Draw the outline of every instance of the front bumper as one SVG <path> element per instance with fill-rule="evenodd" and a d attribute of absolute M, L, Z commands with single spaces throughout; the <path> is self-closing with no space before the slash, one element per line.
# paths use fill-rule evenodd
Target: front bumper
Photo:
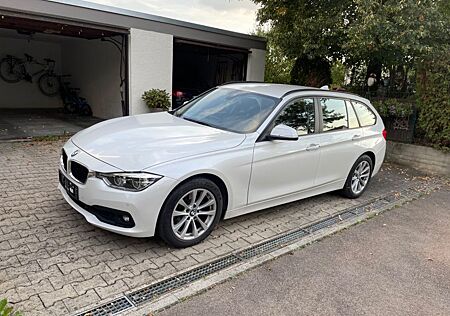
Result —
<path fill-rule="evenodd" d="M 88 178 L 85 184 L 79 183 L 60 166 L 60 170 L 66 178 L 75 183 L 78 188 L 78 203 L 68 194 L 63 186 L 59 183 L 58 187 L 67 203 L 86 218 L 88 222 L 103 229 L 124 235 L 136 237 L 147 237 L 154 236 L 159 213 L 166 198 L 177 182 L 169 177 L 164 177 L 143 191 L 135 192 L 123 191 L 109 187 L 100 179 L 92 177 Z M 89 207 L 98 206 L 125 212 L 129 214 L 134 222 L 134 226 L 129 228 L 112 225 L 101 220 L 102 216 L 94 215 Z M 113 171 L 110 166 L 90 156 L 82 152 L 76 156 L 76 161 L 84 164 L 85 166 L 90 167 L 93 159 L 95 159 L 95 167 L 91 167 L 93 170 L 106 171 L 106 170 Z M 76 149 L 69 145 L 65 149 L 69 157 L 71 153 Z M 99 165 L 104 164 L 103 168 Z"/>

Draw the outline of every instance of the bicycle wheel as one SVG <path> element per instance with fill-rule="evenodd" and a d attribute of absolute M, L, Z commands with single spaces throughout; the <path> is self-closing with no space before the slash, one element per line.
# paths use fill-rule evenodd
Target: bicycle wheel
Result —
<path fill-rule="evenodd" d="M 85 103 L 81 105 L 79 112 L 80 112 L 79 114 L 83 116 L 92 116 L 92 110 L 90 106 L 86 103 Z"/>
<path fill-rule="evenodd" d="M 19 82 L 22 78 L 22 72 L 21 71 L 24 66 L 18 62 L 20 61 L 15 58 L 7 57 L 3 59 L 2 59 L 0 63 L 0 77 L 5 81 L 9 83 L 15 83 Z"/>
<path fill-rule="evenodd" d="M 74 114 L 76 113 L 78 109 L 76 104 L 70 101 L 66 101 L 65 103 L 64 101 L 64 108 L 65 112 L 70 114 Z"/>
<path fill-rule="evenodd" d="M 49 96 L 54 96 L 58 94 L 59 92 L 60 87 L 59 80 L 57 76 L 52 74 L 44 74 L 39 78 L 38 83 L 38 85 L 40 90 L 44 95 Z"/>

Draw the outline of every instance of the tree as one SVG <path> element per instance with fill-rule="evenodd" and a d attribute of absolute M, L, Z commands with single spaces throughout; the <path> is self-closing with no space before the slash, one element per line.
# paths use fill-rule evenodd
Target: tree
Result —
<path fill-rule="evenodd" d="M 347 37 L 342 47 L 348 63 L 356 63 L 364 61 L 367 67 L 367 75 L 374 72 L 380 80 L 382 67 L 389 69 L 392 75 L 397 71 L 403 72 L 413 66 L 416 59 L 431 52 L 431 50 L 444 44 L 449 40 L 449 30 L 440 6 L 443 0 L 403 0 L 399 1 L 387 0 L 353 0 L 355 11 L 354 18 L 347 30 Z"/>
<path fill-rule="evenodd" d="M 273 41 L 283 51 L 288 58 L 294 59 L 298 69 L 307 67 L 304 62 L 319 66 L 319 68 L 310 67 L 311 74 L 307 76 L 300 76 L 293 71 L 292 81 L 298 84 L 311 85 L 317 85 L 318 80 L 313 81 L 302 81 L 308 78 L 313 78 L 316 70 L 318 75 L 323 77 L 323 67 L 329 65 L 330 59 L 342 57 L 342 46 L 346 39 L 346 30 L 354 10 L 352 0 L 332 0 L 309 1 L 302 0 L 298 1 L 290 0 L 253 0 L 262 6 L 258 12 L 258 19 L 261 24 L 268 24 L 274 37 Z"/>
<path fill-rule="evenodd" d="M 305 63 L 312 64 L 309 76 L 299 76 L 295 71 L 291 73 L 297 77 L 291 79 L 296 83 L 314 85 L 315 82 L 303 81 L 316 75 L 320 78 L 325 63 L 331 63 L 337 60 L 343 60 L 355 70 L 365 69 L 367 74 L 375 72 L 380 80 L 382 68 L 388 69 L 392 76 L 396 72 L 403 73 L 404 82 L 406 81 L 408 69 L 413 67 L 416 60 L 449 42 L 450 32 L 448 20 L 450 8 L 448 0 L 295 0 L 253 0 L 261 6 L 257 16 L 260 23 L 268 26 L 273 37 L 273 41 L 287 57 L 296 60 L 297 68 L 305 69 Z"/>
<path fill-rule="evenodd" d="M 315 87 L 321 87 L 332 83 L 330 63 L 326 59 L 318 57 L 311 58 L 305 55 L 302 55 L 296 59 L 293 67 L 291 73 L 291 84 L 303 85 Z"/>

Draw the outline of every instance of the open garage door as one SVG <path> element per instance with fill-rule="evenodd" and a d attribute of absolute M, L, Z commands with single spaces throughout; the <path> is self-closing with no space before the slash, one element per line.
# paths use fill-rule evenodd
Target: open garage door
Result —
<path fill-rule="evenodd" d="M 181 39 L 175 39 L 174 45 L 173 82 L 172 92 L 173 96 L 173 108 L 178 107 L 191 98 L 213 87 L 229 81 L 245 81 L 247 62 L 249 51 L 242 49 L 227 47 L 189 41 Z"/>
<path fill-rule="evenodd" d="M 62 20 L 19 13 L 0 11 L 0 106 L 0 139 L 27 138 L 37 136 L 58 135 L 74 133 L 100 120 L 128 114 L 127 53 L 128 30 L 108 28 Z"/>

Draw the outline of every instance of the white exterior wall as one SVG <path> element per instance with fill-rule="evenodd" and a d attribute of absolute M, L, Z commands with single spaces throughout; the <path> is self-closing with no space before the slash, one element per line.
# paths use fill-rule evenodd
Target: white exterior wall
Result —
<path fill-rule="evenodd" d="M 120 91 L 120 52 L 113 44 L 96 40 L 91 40 L 71 38 L 63 41 L 62 46 L 62 60 L 63 62 L 62 73 L 71 75 L 71 77 L 65 80 L 70 82 L 73 87 L 80 88 L 80 96 L 86 98 L 92 109 L 94 116 L 105 119 L 122 116 L 122 111 Z"/>
<path fill-rule="evenodd" d="M 247 75 L 246 80 L 249 81 L 264 81 L 265 63 L 265 57 L 266 51 L 261 49 L 251 49 L 251 54 L 249 54 L 247 68 Z"/>
<path fill-rule="evenodd" d="M 38 87 L 37 82 L 40 75 L 33 78 L 33 83 L 22 81 L 15 83 L 8 83 L 0 79 L 0 108 L 55 108 L 63 105 L 59 96 L 49 97 L 42 94 Z M 15 56 L 21 59 L 25 59 L 24 52 L 34 57 L 39 61 L 43 62 L 43 58 L 50 58 L 56 60 L 56 72 L 59 73 L 61 66 L 61 48 L 59 43 L 48 42 L 31 39 L 32 40 L 18 38 L 0 37 L 0 60 L 8 54 Z M 30 68 L 29 72 L 37 71 L 39 68 Z"/>
<path fill-rule="evenodd" d="M 154 88 L 166 90 L 170 95 L 172 91 L 173 45 L 173 36 L 167 34 L 159 33 L 137 29 L 130 29 L 129 54 L 129 85 L 130 115 L 140 114 L 150 112 L 141 98 L 144 91 Z"/>

